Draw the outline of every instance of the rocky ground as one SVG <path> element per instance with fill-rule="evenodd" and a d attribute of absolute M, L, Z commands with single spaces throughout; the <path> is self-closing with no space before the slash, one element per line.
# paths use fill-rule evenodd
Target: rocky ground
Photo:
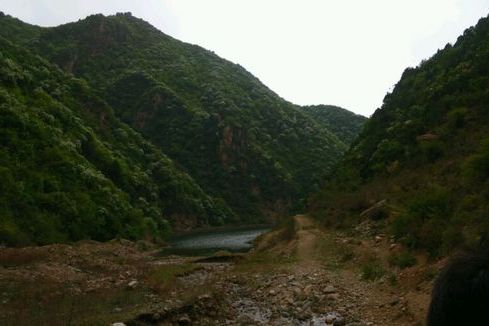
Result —
<path fill-rule="evenodd" d="M 350 236 L 318 228 L 310 218 L 299 215 L 294 218 L 289 230 L 276 230 L 261 237 L 252 253 L 244 255 L 217 254 L 209 259 L 176 256 L 162 257 L 156 247 L 145 242 L 114 241 L 107 243 L 84 242 L 73 245 L 60 245 L 20 249 L 0 249 L 0 324 L 11 325 L 192 325 L 423 325 L 432 283 L 431 273 L 443 264 L 427 264 L 421 257 L 417 265 L 403 270 L 388 267 L 373 274 L 372 279 L 365 279 L 361 266 L 368 266 L 374 261 L 384 267 L 388 254 L 396 249 L 396 244 L 381 235 L 364 232 L 364 236 Z"/>

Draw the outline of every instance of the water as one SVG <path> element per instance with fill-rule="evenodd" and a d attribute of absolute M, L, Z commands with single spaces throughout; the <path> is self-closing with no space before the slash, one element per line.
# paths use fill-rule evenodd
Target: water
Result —
<path fill-rule="evenodd" d="M 245 252 L 252 248 L 252 241 L 265 232 L 269 231 L 269 228 L 260 227 L 251 229 L 210 231 L 203 233 L 184 235 L 176 238 L 170 241 L 170 247 L 163 250 L 163 254 L 194 255 L 210 255 L 220 250 L 223 250 L 231 252 Z"/>

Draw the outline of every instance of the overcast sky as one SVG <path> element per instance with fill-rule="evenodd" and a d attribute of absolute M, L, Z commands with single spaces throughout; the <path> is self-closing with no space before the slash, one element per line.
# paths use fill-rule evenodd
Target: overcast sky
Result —
<path fill-rule="evenodd" d="M 409 66 L 415 66 L 423 59 L 428 58 L 447 43 L 453 43 L 464 30 L 489 13 L 489 0 L 138 0 L 0 0 L 0 9 L 27 22 L 43 26 L 52 26 L 76 20 L 95 13 L 111 14 L 130 11 L 136 16 L 143 18 L 164 32 L 178 39 L 200 45 L 231 61 L 241 64 L 282 97 L 297 104 L 332 104 L 341 106 L 361 114 L 369 115 L 382 104 L 383 97 L 399 79 L 403 70 Z"/>

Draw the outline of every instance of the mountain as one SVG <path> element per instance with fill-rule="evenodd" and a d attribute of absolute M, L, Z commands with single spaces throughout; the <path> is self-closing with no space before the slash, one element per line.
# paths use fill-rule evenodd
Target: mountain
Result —
<path fill-rule="evenodd" d="M 318 189 L 318 185 L 346 149 L 347 144 L 297 106 L 283 100 L 242 67 L 220 58 L 211 52 L 197 46 L 184 43 L 167 36 L 144 21 L 126 13 L 113 16 L 94 15 L 74 23 L 38 30 L 29 37 L 20 38 L 20 43 L 77 77 L 85 80 L 113 109 L 116 116 L 139 132 L 172 159 L 201 185 L 203 189 L 214 197 L 222 198 L 241 219 L 249 222 L 262 221 L 264 217 L 284 214 L 311 191 Z M 2 20 L 13 24 L 11 18 Z"/>
<path fill-rule="evenodd" d="M 310 210 L 327 223 L 346 226 L 354 225 L 369 216 L 374 219 L 380 219 L 380 226 L 409 248 L 426 250 L 435 256 L 446 253 L 459 245 L 470 245 L 489 231 L 489 110 L 489 18 L 484 18 L 474 27 L 468 28 L 453 46 L 449 44 L 428 60 L 422 62 L 418 67 L 406 69 L 392 93 L 386 95 L 383 106 L 374 113 L 352 145 L 325 188 L 310 201 Z"/>
<path fill-rule="evenodd" d="M 0 242 L 12 245 L 39 244 L 84 239 L 106 240 L 119 236 L 134 239 L 148 237 L 160 237 L 169 231 L 168 220 L 186 220 L 198 225 L 221 223 L 230 216 L 230 211 L 222 201 L 215 200 L 204 193 L 191 177 L 181 170 L 167 157 L 133 130 L 115 118 L 112 110 L 87 84 L 84 80 L 73 78 L 38 56 L 0 37 Z"/>
<path fill-rule="evenodd" d="M 297 106 L 280 98 L 242 67 L 229 62 L 202 48 L 175 40 L 129 14 L 118 14 L 114 16 L 93 15 L 77 22 L 51 28 L 33 26 L 0 12 L 0 78 L 1 138 L 0 153 L 0 240 L 6 244 L 52 243 L 89 238 L 103 241 L 118 236 L 131 238 L 160 237 L 169 232 L 170 226 L 180 229 L 230 223 L 252 223 L 286 214 L 310 192 L 315 190 L 348 146 L 345 140 Z"/>
<path fill-rule="evenodd" d="M 352 143 L 361 131 L 368 118 L 354 113 L 345 109 L 336 106 L 326 105 L 313 105 L 311 106 L 303 106 L 302 110 L 312 117 L 317 122 L 337 136 L 340 140 L 346 144 Z"/>

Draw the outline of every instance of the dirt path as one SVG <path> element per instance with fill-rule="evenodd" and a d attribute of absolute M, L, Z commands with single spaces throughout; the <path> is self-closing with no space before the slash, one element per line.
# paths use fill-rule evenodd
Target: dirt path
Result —
<path fill-rule="evenodd" d="M 313 220 L 305 215 L 296 215 L 294 218 L 296 232 L 297 242 L 296 254 L 298 259 L 299 263 L 297 267 L 311 267 L 316 266 L 317 262 L 316 247 L 318 232 L 318 230 L 315 226 Z"/>

